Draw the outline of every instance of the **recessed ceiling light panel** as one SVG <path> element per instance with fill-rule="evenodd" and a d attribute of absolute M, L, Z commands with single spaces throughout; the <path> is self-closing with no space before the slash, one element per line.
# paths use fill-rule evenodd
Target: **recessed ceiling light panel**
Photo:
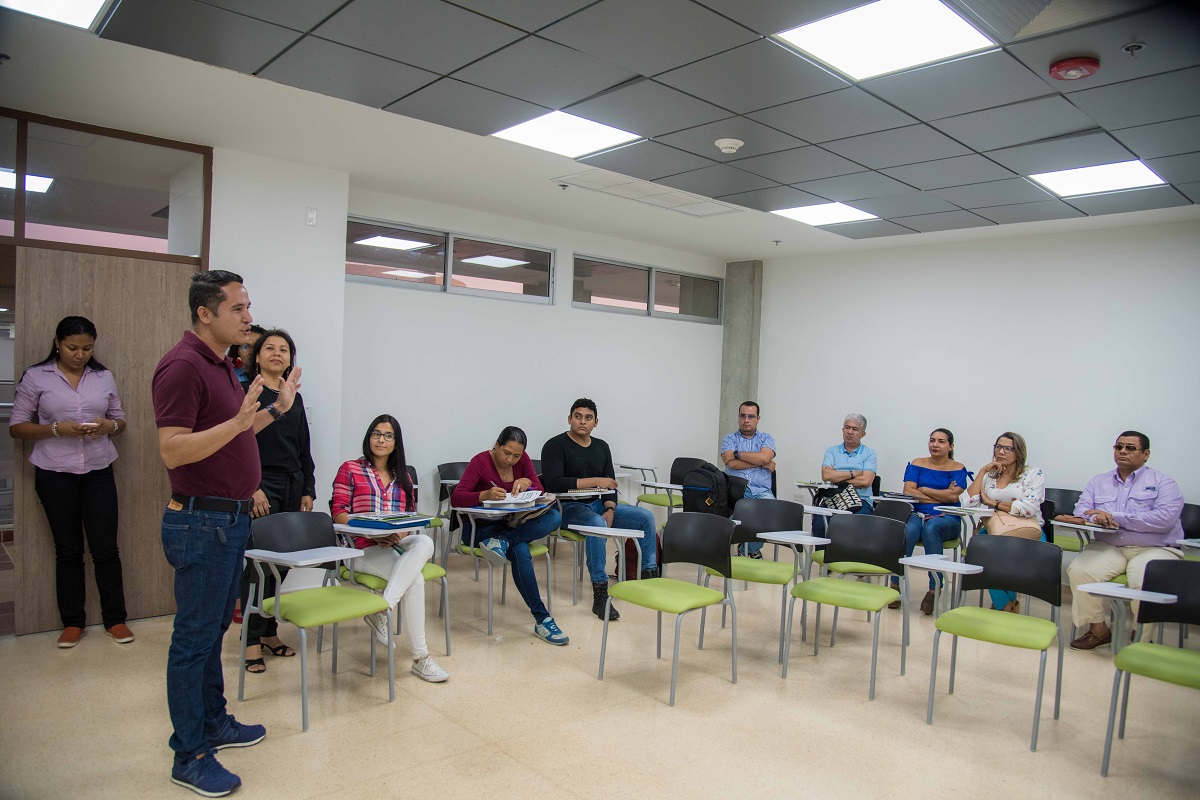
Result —
<path fill-rule="evenodd" d="M 107 0 L 0 0 L 0 6 L 84 29 L 90 28 Z"/>
<path fill-rule="evenodd" d="M 876 215 L 865 212 L 839 202 L 783 209 L 770 212 L 814 226 L 834 224 L 872 219 L 877 219 Z"/>
<path fill-rule="evenodd" d="M 378 235 L 353 242 L 354 244 L 400 250 L 413 250 L 432 246 L 434 244 L 399 238 Z"/>
<path fill-rule="evenodd" d="M 53 179 L 48 177 L 26 174 L 25 179 L 25 188 L 27 192 L 46 193 L 53 183 Z M 11 170 L 0 168 L 0 188 L 12 190 L 16 187 L 16 174 Z"/>
<path fill-rule="evenodd" d="M 405 269 L 395 269 L 382 272 L 383 275 L 395 276 L 398 277 L 422 279 L 430 277 L 429 273 Z"/>
<path fill-rule="evenodd" d="M 462 263 L 466 263 L 497 268 L 507 268 L 527 264 L 530 262 L 495 256 L 487 255 L 477 257 L 461 259 Z"/>
<path fill-rule="evenodd" d="M 783 40 L 855 79 L 860 80 L 993 47 L 994 43 L 939 0 L 880 0 L 776 35 Z"/>
<path fill-rule="evenodd" d="M 493 134 L 494 136 L 570 157 L 575 158 L 639 139 L 639 135 L 559 111 L 555 111 Z"/>
<path fill-rule="evenodd" d="M 1068 197 L 1160 185 L 1167 183 L 1139 160 L 1079 168 L 1031 175 L 1030 178 L 1061 197 Z"/>

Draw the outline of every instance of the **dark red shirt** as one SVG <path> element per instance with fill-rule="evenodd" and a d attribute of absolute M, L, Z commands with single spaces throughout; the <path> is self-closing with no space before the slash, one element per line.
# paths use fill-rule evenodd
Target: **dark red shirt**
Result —
<path fill-rule="evenodd" d="M 531 481 L 531 489 L 542 491 L 542 485 L 538 478 L 528 454 L 524 452 L 513 469 L 513 481 L 502 481 L 488 450 L 473 456 L 465 470 L 462 478 L 450 496 L 453 507 L 472 507 L 480 505 L 479 496 L 480 492 L 498 486 L 511 493 L 512 487 L 516 479 L 526 478 Z"/>
<path fill-rule="evenodd" d="M 179 343 L 160 360 L 153 377 L 152 392 L 157 427 L 181 427 L 196 432 L 210 429 L 236 416 L 245 397 L 230 359 L 219 357 L 191 331 L 186 331 Z M 248 500 L 259 487 L 261 476 L 259 453 L 254 431 L 250 428 L 238 434 L 233 440 L 205 459 L 168 470 L 172 491 L 182 495 Z"/>

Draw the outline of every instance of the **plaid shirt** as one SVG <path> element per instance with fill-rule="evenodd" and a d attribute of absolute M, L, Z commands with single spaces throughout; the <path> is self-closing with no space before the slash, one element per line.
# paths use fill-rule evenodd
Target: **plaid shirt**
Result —
<path fill-rule="evenodd" d="M 331 511 L 333 516 L 343 513 L 390 513 L 415 510 L 415 505 L 397 480 L 384 485 L 372 465 L 364 457 L 345 463 L 340 467 L 333 482 L 332 503 Z M 355 537 L 354 546 L 359 549 L 364 549 L 375 544 L 373 540 L 363 537 Z"/>

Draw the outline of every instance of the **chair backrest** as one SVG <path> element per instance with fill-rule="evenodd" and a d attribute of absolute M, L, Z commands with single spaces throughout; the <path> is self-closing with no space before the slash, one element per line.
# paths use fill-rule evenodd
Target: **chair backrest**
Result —
<path fill-rule="evenodd" d="M 251 532 L 255 548 L 280 552 L 292 552 L 337 545 L 331 516 L 323 512 L 312 511 L 310 512 L 282 512 L 257 518 L 252 521 Z"/>
<path fill-rule="evenodd" d="M 418 474 L 416 468 L 412 464 L 406 465 L 406 470 L 413 488 L 413 499 L 414 505 L 418 500 Z"/>
<path fill-rule="evenodd" d="M 896 520 L 905 524 L 912 512 L 913 508 L 911 504 L 900 500 L 883 499 L 875 502 L 873 510 L 873 515 Z"/>
<path fill-rule="evenodd" d="M 731 519 L 715 515 L 695 512 L 676 512 L 669 517 L 663 529 L 663 547 L 662 564 L 681 562 L 708 567 L 726 577 L 731 575 L 731 547 L 735 524 Z"/>
<path fill-rule="evenodd" d="M 1138 622 L 1144 623 L 1170 622 L 1194 625 L 1200 625 L 1200 562 L 1168 559 L 1157 559 L 1147 563 L 1142 586 L 1143 590 L 1177 595 L 1178 599 L 1175 604 L 1165 604 L 1142 602 L 1139 607 Z"/>
<path fill-rule="evenodd" d="M 902 522 L 888 517 L 856 514 L 842 514 L 829 517 L 826 536 L 831 540 L 825 549 L 825 564 L 843 562 L 862 562 L 885 569 L 901 575 L 904 567 L 898 561 L 905 556 L 905 528 Z"/>
<path fill-rule="evenodd" d="M 878 474 L 873 478 L 872 485 L 872 496 L 879 496 L 881 491 L 881 478 Z"/>
<path fill-rule="evenodd" d="M 784 500 L 765 498 L 759 499 L 745 498 L 738 501 L 734 507 L 733 516 L 740 523 L 733 532 L 732 543 L 738 544 L 757 540 L 758 533 L 781 531 L 802 531 L 805 513 L 803 505 Z"/>
<path fill-rule="evenodd" d="M 457 480 L 462 478 L 468 465 L 468 462 L 449 462 L 438 465 L 438 470 L 439 482 L 442 480 Z M 453 487 L 442 484 L 439 484 L 439 492 L 438 497 L 439 503 L 449 498 L 452 491 Z"/>
<path fill-rule="evenodd" d="M 1200 505 L 1184 503 L 1181 517 L 1181 524 L 1186 538 L 1200 538 Z"/>
<path fill-rule="evenodd" d="M 1015 592 L 1039 598 L 1056 607 L 1061 606 L 1062 568 L 1062 549 L 1052 543 L 1016 537 L 982 535 L 971 538 L 964 561 L 984 567 L 982 573 L 963 576 L 962 591 L 993 589 Z"/>
<path fill-rule="evenodd" d="M 704 459 L 680 457 L 673 460 L 670 470 L 670 478 L 669 483 L 678 485 L 682 485 L 686 474 L 706 463 Z"/>
<path fill-rule="evenodd" d="M 1043 529 L 1048 541 L 1053 541 L 1053 530 L 1052 521 L 1054 516 L 1058 514 L 1073 515 L 1075 506 L 1081 495 L 1079 490 L 1055 488 L 1046 488 L 1044 493 L 1045 501 L 1041 508 L 1044 522 Z M 1051 505 L 1047 508 L 1046 503 Z"/>
<path fill-rule="evenodd" d="M 539 476 L 539 481 L 542 471 L 542 461 L 539 459 L 531 459 L 535 474 Z"/>

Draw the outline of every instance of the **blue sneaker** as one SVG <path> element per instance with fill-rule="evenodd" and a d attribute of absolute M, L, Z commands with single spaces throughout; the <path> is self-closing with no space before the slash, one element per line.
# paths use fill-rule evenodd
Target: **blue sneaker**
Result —
<path fill-rule="evenodd" d="M 569 644 L 569 639 L 566 634 L 562 632 L 553 618 L 548 616 L 536 624 L 534 630 L 535 636 L 550 644 L 558 646 L 563 646 Z"/>
<path fill-rule="evenodd" d="M 502 567 L 506 564 L 509 544 L 507 540 L 500 538 L 489 538 L 478 544 L 482 556 L 495 566 Z"/>
<path fill-rule="evenodd" d="M 265 725 L 244 725 L 236 721 L 232 715 L 227 715 L 225 725 L 218 733 L 214 734 L 207 732 L 209 746 L 213 751 L 231 747 L 249 747 L 262 741 L 266 735 Z"/>
<path fill-rule="evenodd" d="M 240 778 L 227 770 L 216 760 L 215 751 L 211 750 L 199 756 L 173 766 L 171 776 L 172 782 L 207 797 L 222 797 L 230 794 L 242 784 Z"/>

